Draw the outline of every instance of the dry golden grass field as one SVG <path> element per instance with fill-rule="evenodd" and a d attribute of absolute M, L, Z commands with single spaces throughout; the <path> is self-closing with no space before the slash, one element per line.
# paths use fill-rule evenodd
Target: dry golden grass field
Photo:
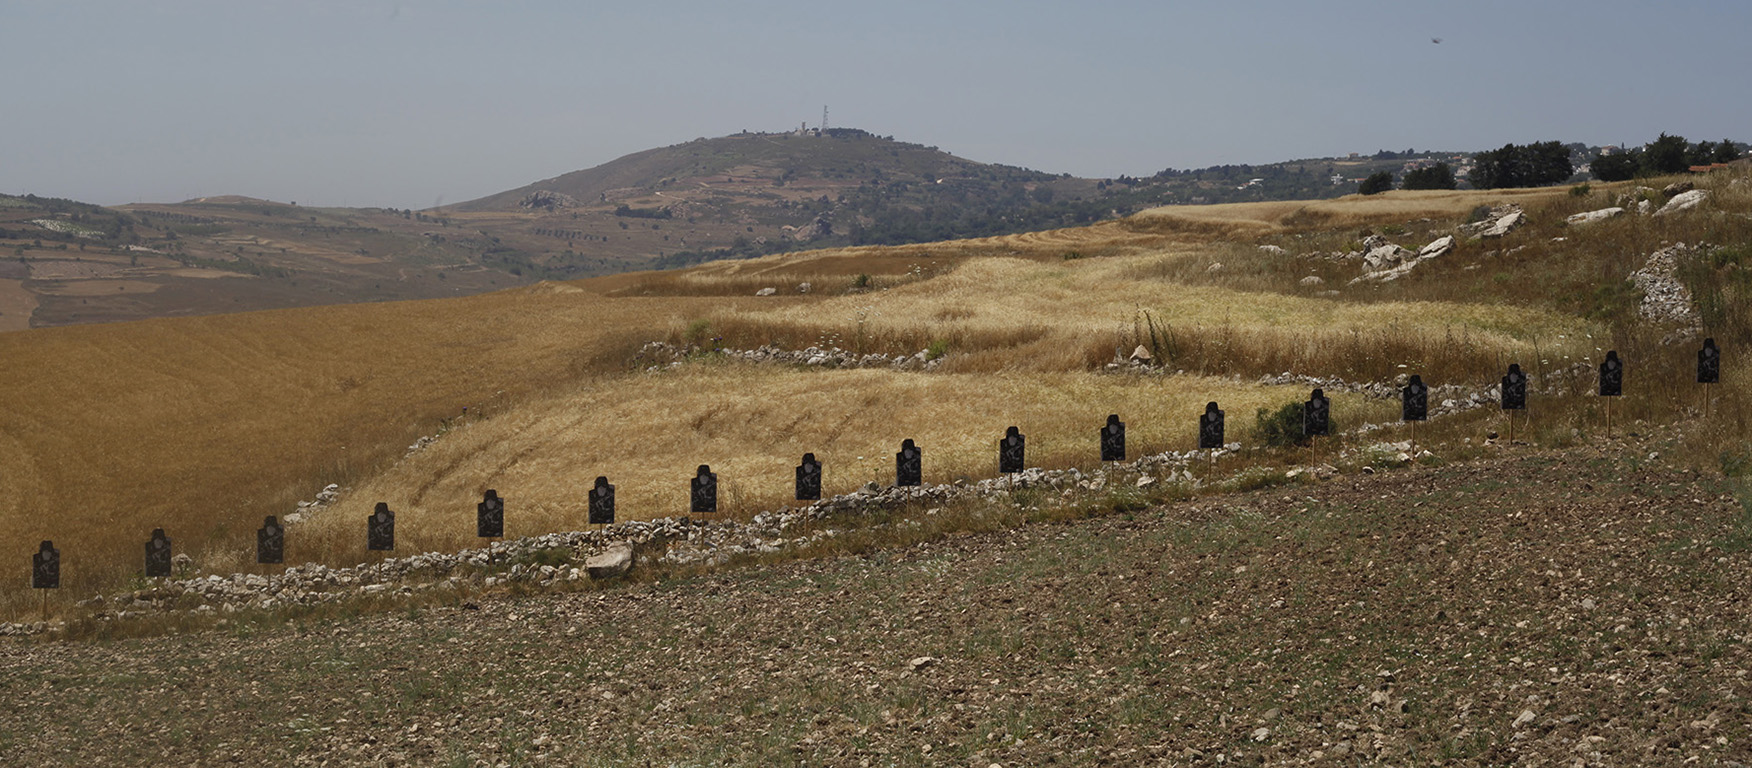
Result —
<path fill-rule="evenodd" d="M 996 474 L 992 445 L 1011 424 L 1029 434 L 1031 466 L 1094 465 L 1093 432 L 1111 412 L 1131 423 L 1135 451 L 1191 448 L 1202 404 L 1218 399 L 1229 413 L 1230 439 L 1246 441 L 1254 410 L 1306 398 L 1305 388 L 1257 386 L 1260 376 L 1284 371 L 1373 382 L 1416 371 L 1432 382 L 1485 386 L 1516 360 L 1538 375 L 1616 348 L 1636 363 L 1624 418 L 1675 419 L 1696 390 L 1681 383 L 1694 345 L 1661 346 L 1664 330 L 1639 321 L 1624 278 L 1664 243 L 1722 245 L 1684 266 L 1710 330 L 1729 351 L 1747 342 L 1746 273 L 1752 194 L 1743 175 L 1699 178 L 1713 194 L 1707 206 L 1670 218 L 1628 216 L 1588 227 L 1564 227 L 1564 215 L 1608 206 L 1626 187 L 1405 194 L 1329 201 L 1162 209 L 1086 228 L 937 244 L 811 252 L 520 288 L 466 298 L 324 307 L 0 333 L 0 561 L 19 575 L 0 582 L 0 619 L 34 609 L 23 566 L 43 538 L 62 550 L 66 601 L 124 584 L 141 570 L 142 542 L 159 526 L 205 571 L 243 566 L 264 515 L 285 515 L 330 482 L 347 489 L 335 507 L 288 530 L 288 562 L 366 560 L 362 520 L 378 500 L 401 513 L 399 552 L 452 549 L 472 543 L 472 507 L 486 487 L 507 497 L 507 533 L 516 536 L 582 526 L 584 494 L 598 474 L 618 484 L 623 518 L 684 513 L 686 483 L 698 463 L 720 472 L 728 514 L 745 515 L 786 503 L 790 469 L 806 450 L 825 462 L 829 494 L 891 477 L 893 451 L 909 436 L 924 448 L 927 482 Z M 1396 283 L 1347 285 L 1359 266 L 1308 255 L 1352 249 L 1370 231 L 1413 249 L 1464 224 L 1480 205 L 1522 204 L 1532 223 L 1498 241 L 1469 241 Z M 948 354 L 938 371 L 826 370 L 725 362 L 709 349 L 770 344 L 912 354 L 928 347 Z M 1745 358 L 1730 354 L 1713 429 L 1726 436 L 1746 435 Z M 678 368 L 648 374 L 638 349 L 651 340 L 694 343 L 701 353 Z M 1334 401 L 1347 426 L 1395 420 L 1397 404 L 1344 395 Z M 1144 377 L 1103 371 L 1106 362 L 1145 343 L 1173 375 Z M 1537 439 L 1561 440 L 1593 413 L 1578 396 L 1561 418 L 1545 419 Z M 1494 421 L 1453 419 L 1447 438 L 1481 437 Z M 403 457 L 416 438 L 443 433 L 430 447 Z"/>

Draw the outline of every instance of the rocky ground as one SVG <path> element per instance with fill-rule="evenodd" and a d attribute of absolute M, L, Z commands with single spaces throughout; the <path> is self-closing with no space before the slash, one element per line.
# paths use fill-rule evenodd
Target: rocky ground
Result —
<path fill-rule="evenodd" d="M 1752 632 L 1752 514 L 1719 478 L 1665 467 L 1637 442 L 1333 479 L 991 533 L 950 535 L 919 545 L 656 580 L 636 578 L 614 589 L 517 597 L 503 591 L 422 608 L 119 641 L 0 640 L 0 753 L 16 765 L 540 765 L 1201 765 L 1310 764 L 1591 765 L 1752 763 L 1748 630 Z"/>

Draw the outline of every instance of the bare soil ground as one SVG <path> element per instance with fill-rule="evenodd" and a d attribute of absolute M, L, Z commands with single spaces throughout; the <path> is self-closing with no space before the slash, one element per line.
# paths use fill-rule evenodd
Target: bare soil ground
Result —
<path fill-rule="evenodd" d="M 474 596 L 448 606 L 301 624 L 112 642 L 0 643 L 0 749 L 12 764 L 566 765 L 1503 765 L 1739 764 L 1752 761 L 1748 628 L 1752 623 L 1752 513 L 1720 478 L 1651 461 L 1651 446 L 1632 437 L 1617 444 L 1285 486 L 1075 522 L 948 537 L 915 547 L 738 569 L 575 594 Z"/>

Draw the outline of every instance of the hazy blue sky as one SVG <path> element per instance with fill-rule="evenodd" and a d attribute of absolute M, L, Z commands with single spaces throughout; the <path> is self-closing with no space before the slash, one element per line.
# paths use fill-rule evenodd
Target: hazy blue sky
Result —
<path fill-rule="evenodd" d="M 1699 139 L 1752 140 L 1747 81 L 1752 75 L 1752 2 L 1454 0 L 1151 2 L 758 1 L 716 2 L 201 0 L 1 0 L 0 191 L 69 197 L 107 204 L 236 193 L 309 204 L 412 207 L 469 199 L 694 137 L 818 124 L 826 103 L 831 123 L 939 147 L 966 158 L 1085 176 L 1146 175 L 1160 170 L 1405 148 L 1472 150 L 1545 139 L 1642 144 L 1664 131 Z"/>

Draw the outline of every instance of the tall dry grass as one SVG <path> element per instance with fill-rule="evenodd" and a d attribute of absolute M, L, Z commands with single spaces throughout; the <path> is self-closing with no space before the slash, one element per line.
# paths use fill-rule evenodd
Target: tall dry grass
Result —
<path fill-rule="evenodd" d="M 78 594 L 117 584 L 141 569 L 142 545 L 154 527 L 164 527 L 179 551 L 196 555 L 247 540 L 266 514 L 283 515 L 330 481 L 350 485 L 396 460 L 409 444 L 464 411 L 494 413 L 534 394 L 623 368 L 653 327 L 665 327 L 689 311 L 689 300 L 605 299 L 589 293 L 537 288 L 452 300 L 344 306 L 1 333 L 0 416 L 0 553 L 21 564 L 43 539 L 54 540 L 63 554 L 63 593 Z M 10 598 L 22 585 L 22 576 L 2 582 Z"/>
<path fill-rule="evenodd" d="M 1446 301 L 1350 302 L 1334 298 L 1187 284 L 1178 265 L 1199 255 L 1179 249 L 1168 253 L 1051 262 L 1016 258 L 988 258 L 971 261 L 942 276 L 871 293 L 831 297 L 806 304 L 747 305 L 700 316 L 731 346 L 830 344 L 859 352 L 914 353 L 941 339 L 953 354 L 946 369 L 958 372 L 1011 370 L 1059 371 L 1088 369 L 1147 342 L 1137 330 L 1145 314 L 1168 331 L 1174 341 L 1159 359 L 1172 368 L 1213 375 L 1256 376 L 1286 372 L 1374 379 L 1394 374 L 1402 364 L 1457 378 L 1542 350 L 1579 351 L 1593 329 L 1582 319 L 1543 309 Z"/>
<path fill-rule="evenodd" d="M 1127 420 L 1130 454 L 1196 448 L 1197 420 L 1208 400 L 1219 400 L 1229 415 L 1239 441 L 1257 409 L 1307 397 L 1303 388 L 1265 388 L 1196 377 L 1151 378 L 1080 373 L 944 374 L 782 369 L 706 362 L 663 373 L 595 382 L 456 429 L 428 448 L 363 482 L 323 518 L 288 534 L 288 556 L 330 562 L 365 560 L 363 521 L 378 500 L 398 511 L 398 550 L 450 550 L 474 542 L 474 505 L 489 487 L 506 499 L 506 534 L 513 537 L 585 526 L 585 496 L 599 474 L 616 484 L 619 517 L 633 519 L 688 514 L 688 485 L 698 464 L 709 464 L 719 476 L 721 511 L 728 516 L 743 516 L 793 503 L 793 468 L 807 451 L 824 463 L 824 495 L 847 493 L 868 482 L 894 483 L 894 455 L 903 439 L 914 439 L 923 451 L 925 481 L 935 483 L 996 475 L 996 443 L 1013 424 L 1028 436 L 1028 466 L 1089 467 L 1099 464 L 1098 432 L 1110 412 Z M 1357 397 L 1338 395 L 1334 412 L 1354 424 L 1364 403 Z"/>

